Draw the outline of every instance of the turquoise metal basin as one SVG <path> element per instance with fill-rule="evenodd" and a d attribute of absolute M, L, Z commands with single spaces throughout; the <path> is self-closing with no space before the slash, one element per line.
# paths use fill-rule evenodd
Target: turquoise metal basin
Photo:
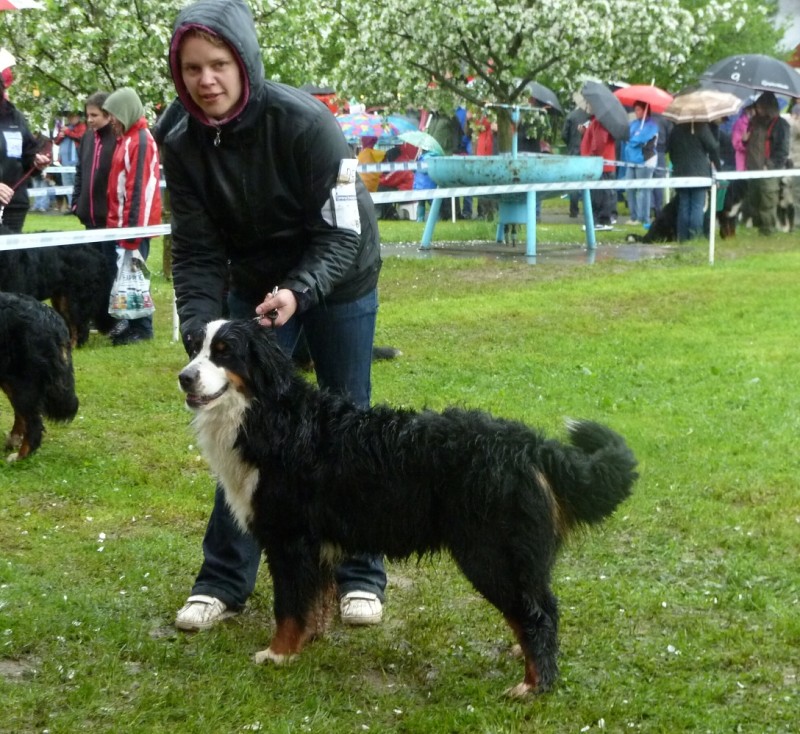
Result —
<path fill-rule="evenodd" d="M 551 154 L 521 154 L 516 157 L 506 156 L 454 156 L 432 157 L 427 159 L 428 173 L 439 187 L 503 185 L 535 183 L 550 183 L 597 180 L 601 179 L 603 162 L 601 157 L 555 155 Z"/>

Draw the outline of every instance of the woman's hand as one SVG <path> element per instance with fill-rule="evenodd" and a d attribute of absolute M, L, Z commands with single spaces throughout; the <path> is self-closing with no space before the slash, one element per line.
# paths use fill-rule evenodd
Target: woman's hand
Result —
<path fill-rule="evenodd" d="M 256 307 L 256 313 L 259 319 L 259 325 L 264 326 L 279 327 L 286 323 L 294 314 L 297 308 L 297 302 L 294 293 L 288 289 L 276 289 L 266 295 L 264 301 Z"/>
<path fill-rule="evenodd" d="M 0 183 L 0 203 L 4 206 L 8 204 L 11 200 L 14 193 L 13 189 L 4 183 Z"/>

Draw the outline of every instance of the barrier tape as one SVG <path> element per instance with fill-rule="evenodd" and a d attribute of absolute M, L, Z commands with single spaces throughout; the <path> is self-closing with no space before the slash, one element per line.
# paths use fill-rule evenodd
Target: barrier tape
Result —
<path fill-rule="evenodd" d="M 460 187 L 371 193 L 375 204 L 417 201 L 468 196 L 497 196 L 526 193 L 530 191 L 562 191 L 592 189 L 658 188 L 663 187 L 676 188 L 716 188 L 715 184 L 725 181 L 800 176 L 800 169 L 782 169 L 778 170 L 735 172 L 719 172 L 710 177 L 681 177 L 657 179 L 619 179 L 549 183 Z M 61 245 L 82 244 L 94 242 L 150 238 L 170 234 L 171 230 L 169 223 L 146 227 L 34 233 L 0 236 L 0 251 Z"/>

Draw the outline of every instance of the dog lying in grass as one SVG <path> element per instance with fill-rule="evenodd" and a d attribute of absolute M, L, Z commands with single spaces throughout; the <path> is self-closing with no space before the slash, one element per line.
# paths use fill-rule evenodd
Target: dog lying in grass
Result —
<path fill-rule="evenodd" d="M 619 434 L 588 420 L 568 424 L 569 444 L 545 438 L 522 423 L 495 418 L 483 412 L 450 408 L 442 412 L 403 410 L 382 406 L 361 410 L 344 398 L 319 390 L 299 374 L 270 331 L 249 320 L 210 322 L 200 349 L 178 378 L 203 452 L 225 490 L 226 499 L 240 526 L 254 535 L 263 548 L 273 580 L 276 630 L 268 648 L 256 654 L 256 662 L 283 663 L 299 653 L 307 641 L 321 633 L 324 622 L 319 612 L 333 588 L 333 567 L 344 556 L 365 553 L 398 559 L 447 549 L 474 587 L 503 614 L 524 653 L 524 680 L 508 692 L 515 697 L 548 690 L 557 678 L 558 608 L 549 584 L 556 553 L 567 533 L 577 525 L 599 523 L 627 497 L 637 476 L 635 457 Z"/>

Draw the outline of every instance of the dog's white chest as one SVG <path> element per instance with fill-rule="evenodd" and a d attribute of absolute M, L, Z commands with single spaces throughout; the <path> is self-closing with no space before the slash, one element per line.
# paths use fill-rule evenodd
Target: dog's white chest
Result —
<path fill-rule="evenodd" d="M 243 531 L 247 531 L 252 517 L 252 497 L 258 484 L 259 474 L 257 467 L 243 461 L 235 444 L 247 406 L 247 399 L 231 390 L 220 403 L 196 415 L 194 423 L 201 449 L 211 468 L 224 489 L 226 500 L 237 522 Z"/>

